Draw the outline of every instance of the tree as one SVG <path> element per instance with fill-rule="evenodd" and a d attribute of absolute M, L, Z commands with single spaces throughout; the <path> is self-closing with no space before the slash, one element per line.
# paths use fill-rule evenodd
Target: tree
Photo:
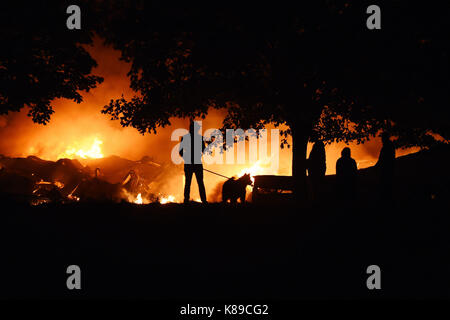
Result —
<path fill-rule="evenodd" d="M 347 95 L 353 97 L 357 103 L 356 109 L 352 109 L 356 128 L 362 123 L 369 123 L 374 135 L 379 131 L 388 131 L 395 137 L 397 147 L 409 147 L 413 146 L 430 147 L 438 143 L 448 142 L 450 138 L 450 120 L 448 107 L 450 83 L 449 56 L 450 48 L 446 33 L 449 28 L 448 14 L 450 6 L 444 3 L 434 6 L 422 6 L 408 2 L 398 1 L 389 6 L 382 6 L 382 30 L 357 33 L 348 31 L 349 36 L 343 39 L 342 45 L 348 48 L 348 53 L 341 57 L 342 76 L 339 87 L 345 88 Z M 349 13 L 353 17 L 358 16 L 353 6 Z M 356 8 L 358 12 L 362 8 Z"/>
<path fill-rule="evenodd" d="M 141 133 L 154 132 L 160 126 L 170 125 L 170 117 L 205 117 L 209 107 L 226 108 L 225 128 L 260 128 L 268 123 L 285 124 L 290 128 L 283 132 L 284 137 L 291 135 L 293 139 L 293 174 L 297 183 L 297 191 L 301 191 L 305 185 L 307 142 L 320 139 L 327 141 L 363 141 L 383 130 L 390 130 L 404 137 L 411 135 L 410 140 L 437 127 L 433 124 L 421 121 L 420 113 L 406 114 L 404 106 L 415 108 L 422 100 L 416 98 L 430 86 L 408 88 L 410 72 L 404 73 L 409 63 L 422 56 L 421 49 L 414 47 L 417 34 L 396 44 L 396 37 L 402 28 L 392 33 L 384 32 L 376 34 L 366 29 L 364 18 L 365 8 L 340 1 L 317 1 L 291 8 L 246 11 L 242 8 L 225 7 L 213 12 L 201 12 L 191 7 L 178 7 L 162 12 L 144 2 L 114 3 L 101 33 L 106 41 L 122 52 L 122 59 L 131 63 L 130 76 L 131 86 L 138 94 L 130 100 L 122 98 L 111 101 L 102 111 L 123 125 L 137 128 Z M 416 123 L 417 127 L 408 127 L 402 116 Z M 381 50 L 386 43 L 392 46 L 389 52 Z M 410 11 L 408 19 L 420 11 Z M 432 102 L 433 110 L 441 110 Z M 420 69 L 416 74 L 421 75 L 424 71 Z M 448 121 L 443 125 L 448 131 Z M 405 62 L 405 51 L 409 55 Z"/>
<path fill-rule="evenodd" d="M 57 98 L 65 98 L 81 103 L 82 97 L 79 91 L 88 91 L 102 82 L 102 78 L 91 74 L 91 69 L 97 65 L 95 61 L 81 45 L 92 44 L 92 34 L 88 28 L 79 30 L 67 30 L 66 25 L 67 16 L 65 3 L 51 1 L 41 2 L 29 2 L 16 1 L 3 3 L 0 12 L 0 34 L 4 46 L 0 52 L 0 114 L 6 114 L 12 111 L 18 111 L 25 107 L 29 107 L 29 114 L 36 123 L 47 124 L 53 111 L 51 101 Z"/>

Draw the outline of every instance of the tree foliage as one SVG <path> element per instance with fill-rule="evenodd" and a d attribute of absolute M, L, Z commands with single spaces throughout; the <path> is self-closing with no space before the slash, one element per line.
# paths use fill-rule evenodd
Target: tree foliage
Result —
<path fill-rule="evenodd" d="M 205 117 L 209 107 L 226 108 L 227 112 L 223 127 L 259 128 L 270 122 L 276 125 L 285 124 L 290 128 L 282 132 L 286 136 L 298 132 L 303 138 L 313 140 L 362 142 L 381 131 L 389 131 L 398 136 L 399 145 L 428 145 L 434 141 L 430 133 L 435 132 L 448 139 L 448 117 L 441 105 L 448 100 L 448 73 L 441 68 L 448 68 L 448 48 L 442 28 L 447 19 L 441 14 L 425 18 L 433 24 L 416 24 L 421 14 L 431 14 L 405 2 L 396 2 L 392 5 L 383 7 L 383 29 L 374 31 L 365 28 L 366 8 L 368 4 L 352 4 L 342 1 L 321 1 L 278 10 L 272 7 L 268 10 L 253 7 L 248 12 L 244 8 L 225 7 L 202 13 L 191 7 L 178 7 L 162 11 L 139 0 L 139 2 L 116 2 L 101 34 L 122 53 L 122 59 L 132 63 L 130 74 L 131 86 L 138 94 L 129 101 L 122 98 L 113 101 L 102 111 L 120 120 L 122 125 L 135 127 L 142 133 L 170 124 L 170 117 Z"/>
<path fill-rule="evenodd" d="M 29 114 L 36 123 L 47 124 L 53 111 L 51 104 L 52 100 L 59 98 L 66 98 L 79 103 L 83 100 L 80 91 L 88 91 L 102 82 L 102 78 L 91 74 L 91 70 L 97 65 L 95 61 L 85 49 L 83 45 L 92 43 L 92 31 L 87 28 L 79 30 L 67 30 L 66 25 L 67 16 L 66 11 L 68 3 L 51 1 L 33 2 L 15 1 L 13 2 L 3 2 L 0 9 L 0 33 L 3 45 L 0 55 L 0 114 L 6 114 L 11 111 L 18 111 L 25 107 L 29 107 Z"/>

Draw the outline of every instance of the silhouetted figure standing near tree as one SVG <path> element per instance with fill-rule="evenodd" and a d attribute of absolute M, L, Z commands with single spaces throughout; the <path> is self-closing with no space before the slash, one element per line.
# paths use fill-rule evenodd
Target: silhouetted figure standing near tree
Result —
<path fill-rule="evenodd" d="M 315 201 L 319 200 L 321 195 L 322 187 L 326 170 L 326 160 L 325 147 L 323 142 L 319 140 L 320 141 L 315 142 L 309 156 L 308 161 L 308 175 L 310 179 L 312 190 L 312 200 Z"/>
<path fill-rule="evenodd" d="M 340 198 L 345 201 L 350 201 L 355 199 L 356 189 L 357 167 L 356 161 L 351 157 L 351 152 L 350 148 L 346 147 L 341 151 L 341 158 L 338 159 L 336 163 L 337 192 Z"/>
<path fill-rule="evenodd" d="M 190 188 L 193 174 L 195 174 L 199 189 L 200 198 L 203 203 L 207 203 L 206 195 L 203 177 L 202 155 L 205 149 L 205 145 L 203 137 L 199 132 L 200 126 L 196 121 L 190 121 L 189 134 L 183 136 L 180 145 L 180 156 L 182 156 L 184 161 L 185 182 L 184 195 L 184 202 L 187 203 L 190 199 Z"/>
<path fill-rule="evenodd" d="M 390 139 L 390 135 L 387 133 L 382 133 L 382 141 L 383 145 L 380 153 L 379 158 L 375 166 L 377 169 L 379 180 L 380 195 L 382 200 L 389 201 L 393 200 L 392 196 L 393 188 L 393 182 L 395 170 L 395 148 L 394 144 Z"/>

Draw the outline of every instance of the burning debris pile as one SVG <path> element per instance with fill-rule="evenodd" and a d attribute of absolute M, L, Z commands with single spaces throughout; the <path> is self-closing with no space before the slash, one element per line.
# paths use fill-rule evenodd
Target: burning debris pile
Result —
<path fill-rule="evenodd" d="M 149 157 L 145 157 L 138 161 L 129 160 L 115 156 L 103 158 L 83 160 L 83 164 L 77 159 L 60 159 L 56 161 L 47 161 L 34 156 L 23 158 L 11 158 L 0 155 L 0 193 L 3 197 L 7 197 L 19 201 L 26 201 L 34 205 L 51 202 L 64 203 L 78 201 L 92 201 L 133 202 L 139 204 L 154 202 L 166 203 L 176 201 L 172 195 L 161 195 L 155 187 L 158 180 L 165 175 L 168 166 L 155 163 Z"/>

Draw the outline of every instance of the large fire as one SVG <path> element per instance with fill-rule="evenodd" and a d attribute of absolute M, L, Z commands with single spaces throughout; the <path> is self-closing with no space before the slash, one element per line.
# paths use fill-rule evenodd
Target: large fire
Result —
<path fill-rule="evenodd" d="M 166 170 L 163 174 L 147 180 L 145 185 L 141 186 L 132 192 L 127 201 L 138 204 L 157 202 L 163 204 L 183 201 L 184 175 L 182 166 L 174 166 L 171 161 L 171 151 L 177 142 L 171 141 L 172 130 L 187 127 L 187 121 L 183 119 L 171 119 L 171 125 L 164 128 L 159 128 L 156 135 L 141 135 L 133 128 L 124 128 L 101 113 L 102 106 L 123 94 L 126 98 L 132 96 L 127 73 L 131 65 L 119 60 L 120 53 L 110 48 L 104 47 L 99 40 L 94 47 L 87 48 L 100 65 L 93 72 L 104 77 L 105 82 L 83 96 L 83 102 L 79 104 L 65 100 L 57 100 L 52 103 L 55 113 L 48 125 L 42 126 L 31 122 L 26 109 L 0 117 L 0 154 L 12 157 L 27 157 L 33 155 L 41 159 L 54 161 L 65 158 L 81 160 L 82 165 L 93 159 L 106 159 L 111 156 L 117 156 L 126 161 L 142 164 L 140 160 L 147 156 Z M 257 175 L 291 175 L 292 153 L 291 149 L 279 148 L 279 168 L 272 168 L 269 162 L 260 160 L 255 163 L 228 165 L 205 165 L 206 168 L 227 177 L 238 176 L 248 173 L 253 177 Z M 357 161 L 359 169 L 371 166 L 376 162 L 381 146 L 379 139 L 374 139 L 363 145 L 351 144 L 353 158 Z M 326 146 L 327 174 L 334 174 L 336 162 L 345 143 L 335 143 Z M 209 201 L 219 201 L 219 197 L 214 198 L 215 190 L 224 182 L 224 178 L 210 173 L 204 173 L 204 180 Z M 203 130 L 221 127 L 225 112 L 221 110 L 211 109 L 203 123 Z M 108 181 L 112 184 L 120 183 L 126 172 L 117 173 L 112 170 L 109 174 L 116 175 L 114 181 Z M 191 199 L 199 199 L 198 189 L 193 179 L 191 190 Z M 417 150 L 397 150 L 397 157 Z M 106 169 L 100 166 L 100 179 L 105 179 Z M 76 200 L 84 200 L 72 193 L 68 195 Z M 93 171 L 98 165 L 90 166 Z M 308 145 L 308 154 L 312 148 Z M 127 172 L 135 168 L 127 168 Z M 157 196 L 150 197 L 150 193 Z M 95 174 L 91 173 L 92 180 Z"/>
<path fill-rule="evenodd" d="M 58 155 L 58 159 L 65 158 L 73 159 L 76 158 L 81 158 L 83 159 L 92 158 L 96 159 L 104 157 L 101 146 L 104 142 L 96 137 L 90 139 L 86 139 L 83 143 L 76 141 L 72 145 L 68 146 L 64 152 Z"/>
<path fill-rule="evenodd" d="M 250 174 L 251 179 L 254 184 L 254 176 L 258 175 L 267 174 L 278 174 L 271 168 L 271 164 L 270 160 L 262 161 L 264 160 L 258 160 L 258 161 L 251 166 L 252 167 L 242 169 L 238 175 L 238 177 L 239 177 L 245 174 Z"/>

